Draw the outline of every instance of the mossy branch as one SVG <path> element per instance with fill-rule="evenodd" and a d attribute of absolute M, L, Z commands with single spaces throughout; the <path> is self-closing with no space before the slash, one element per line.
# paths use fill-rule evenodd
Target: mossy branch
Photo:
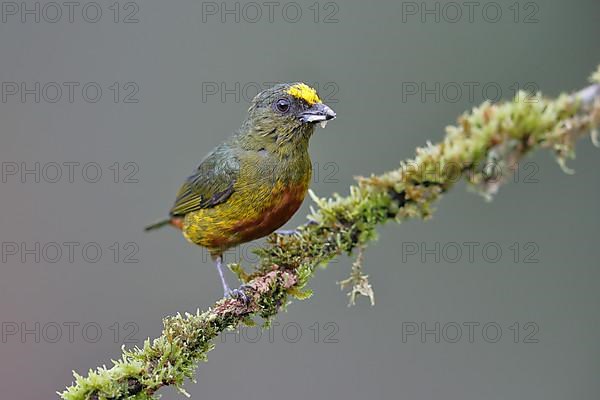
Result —
<path fill-rule="evenodd" d="M 164 328 L 162 335 L 154 340 L 146 340 L 143 347 L 123 351 L 122 357 L 110 368 L 102 367 L 88 373 L 86 377 L 75 374 L 75 383 L 60 395 L 64 400 L 153 399 L 160 388 L 173 385 L 185 394 L 182 386 L 186 378 L 194 380 L 198 362 L 206 360 L 208 352 L 214 347 L 213 340 L 223 331 L 236 328 L 243 324 L 253 324 L 253 317 L 261 317 L 267 324 L 292 298 L 305 299 L 312 293 L 305 287 L 318 265 L 325 264 L 338 255 L 362 248 L 376 237 L 376 226 L 390 220 L 401 221 L 410 218 L 428 218 L 432 212 L 432 204 L 462 177 L 484 195 L 491 196 L 520 159 L 534 149 L 549 148 L 555 153 L 562 168 L 567 172 L 566 160 L 574 156 L 574 144 L 576 139 L 591 131 L 594 143 L 598 144 L 596 129 L 600 124 L 600 67 L 592 78 L 592 85 L 573 95 L 564 94 L 555 99 L 520 92 L 513 101 L 495 104 L 487 102 L 460 117 L 456 126 L 447 127 L 445 137 L 440 143 L 417 149 L 416 158 L 401 163 L 400 168 L 381 175 L 358 178 L 358 185 L 350 187 L 350 195 L 343 197 L 336 194 L 330 199 L 321 199 L 310 193 L 318 207 L 308 216 L 309 223 L 299 228 L 298 233 L 290 236 L 270 235 L 267 246 L 257 250 L 261 262 L 247 275 L 239 265 L 230 266 L 246 285 L 247 303 L 231 298 L 223 298 L 206 311 L 168 317 L 163 320 Z M 354 284 L 353 294 L 372 294 L 366 276 L 361 274 L 358 260 L 350 279 L 344 283 Z"/>

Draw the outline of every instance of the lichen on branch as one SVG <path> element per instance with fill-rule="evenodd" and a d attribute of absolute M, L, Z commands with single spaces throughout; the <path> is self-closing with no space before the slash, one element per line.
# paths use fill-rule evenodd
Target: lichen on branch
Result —
<path fill-rule="evenodd" d="M 270 235 L 266 246 L 258 249 L 259 263 L 247 274 L 239 264 L 230 266 L 243 282 L 248 301 L 225 297 L 204 312 L 179 314 L 163 319 L 164 329 L 160 338 L 146 340 L 141 348 L 123 349 L 123 355 L 111 368 L 102 367 L 89 371 L 86 378 L 75 373 L 75 383 L 59 394 L 64 400 L 79 400 L 155 399 L 157 390 L 165 386 L 174 386 L 184 394 L 183 384 L 186 379 L 194 380 L 198 362 L 206 360 L 208 352 L 214 348 L 213 340 L 223 331 L 237 328 L 242 324 L 252 325 L 256 317 L 261 317 L 265 325 L 293 298 L 306 299 L 312 294 L 306 286 L 318 266 L 323 265 L 340 254 L 351 254 L 354 249 L 362 249 L 376 237 L 376 226 L 391 220 L 399 222 L 409 218 L 429 218 L 433 211 L 433 204 L 460 179 L 466 179 L 472 187 L 487 197 L 493 195 L 519 161 L 531 151 L 547 147 L 554 152 L 561 167 L 568 172 L 566 161 L 574 156 L 574 142 L 589 131 L 597 144 L 597 129 L 600 124 L 600 66 L 592 78 L 593 84 L 578 93 L 549 99 L 537 94 L 518 93 L 514 100 L 496 104 L 486 102 L 458 118 L 458 125 L 446 127 L 446 135 L 440 143 L 419 148 L 415 158 L 401 163 L 400 168 L 383 174 L 358 178 L 358 184 L 350 187 L 349 195 L 321 199 L 310 193 L 317 207 L 312 208 L 308 223 L 300 227 L 295 235 Z M 361 272 L 359 259 L 348 282 L 353 284 L 352 295 L 362 294 L 373 295 L 370 286 Z"/>

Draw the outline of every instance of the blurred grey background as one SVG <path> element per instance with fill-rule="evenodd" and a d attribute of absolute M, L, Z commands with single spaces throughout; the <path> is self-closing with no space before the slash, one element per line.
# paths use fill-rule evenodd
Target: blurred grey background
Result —
<path fill-rule="evenodd" d="M 222 294 L 217 273 L 205 252 L 190 245 L 172 228 L 144 235 L 142 227 L 167 213 L 182 180 L 190 174 L 204 154 L 238 127 L 256 89 L 278 81 L 304 81 L 318 87 L 322 98 L 338 112 L 338 119 L 312 137 L 311 154 L 316 167 L 312 189 L 321 196 L 345 192 L 355 176 L 391 170 L 428 140 L 437 141 L 459 114 L 486 99 L 511 98 L 516 88 L 540 89 L 549 96 L 583 87 L 600 60 L 600 4 L 597 0 L 513 2 L 381 2 L 347 1 L 251 3 L 137 1 L 81 3 L 77 6 L 43 2 L 3 2 L 0 29 L 0 73 L 3 97 L 0 106 L 0 159 L 2 163 L 0 214 L 2 253 L 0 284 L 0 386 L 3 399 L 48 399 L 72 381 L 72 369 L 82 373 L 119 357 L 121 344 L 132 345 L 160 334 L 162 316 L 209 306 Z M 585 138 L 579 143 L 574 176 L 565 175 L 548 152 L 535 153 L 490 204 L 460 185 L 442 200 L 432 220 L 382 226 L 380 239 L 366 251 L 365 264 L 377 297 L 374 308 L 363 297 L 352 309 L 336 283 L 349 275 L 352 258 L 341 258 L 310 282 L 315 294 L 309 301 L 292 303 L 270 332 L 248 330 L 224 336 L 187 389 L 195 399 L 364 399 L 565 399 L 599 399 L 600 391 L 598 235 L 600 231 L 598 210 L 600 154 Z M 226 254 L 227 261 L 252 262 L 252 244 Z M 287 227 L 302 223 L 311 202 L 309 198 Z M 162 391 L 165 400 L 183 398 L 172 389 Z"/>

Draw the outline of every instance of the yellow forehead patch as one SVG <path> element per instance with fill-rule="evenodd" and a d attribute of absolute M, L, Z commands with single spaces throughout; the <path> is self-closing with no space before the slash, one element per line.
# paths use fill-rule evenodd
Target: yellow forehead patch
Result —
<path fill-rule="evenodd" d="M 303 100 L 310 105 L 317 103 L 322 103 L 316 92 L 316 90 L 307 85 L 303 83 L 299 83 L 294 85 L 293 85 L 288 89 L 287 93 L 290 95 Z"/>

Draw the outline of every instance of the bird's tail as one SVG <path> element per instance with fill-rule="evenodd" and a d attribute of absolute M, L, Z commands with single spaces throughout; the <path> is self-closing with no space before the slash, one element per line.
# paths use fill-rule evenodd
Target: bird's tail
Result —
<path fill-rule="evenodd" d="M 146 232 L 160 228 L 171 223 L 171 219 L 169 218 L 170 219 L 166 219 L 158 221 L 152 224 L 145 227 L 144 230 Z"/>

